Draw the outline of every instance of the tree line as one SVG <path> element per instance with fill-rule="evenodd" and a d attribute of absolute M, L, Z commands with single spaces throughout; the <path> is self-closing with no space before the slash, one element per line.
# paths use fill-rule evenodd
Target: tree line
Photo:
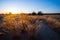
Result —
<path fill-rule="evenodd" d="M 27 14 L 29 15 L 43 15 L 43 14 L 40 10 L 38 13 L 34 12 L 30 13 Z M 25 13 L 21 13 L 19 14 L 25 15 Z M 9 14 L 12 14 L 10 11 Z"/>
<path fill-rule="evenodd" d="M 36 12 L 29 13 L 29 15 L 43 15 L 43 14 L 40 10 L 37 14 Z"/>

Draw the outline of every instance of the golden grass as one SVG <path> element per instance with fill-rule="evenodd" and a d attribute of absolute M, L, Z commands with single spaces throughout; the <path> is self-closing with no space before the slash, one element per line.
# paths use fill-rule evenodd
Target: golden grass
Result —
<path fill-rule="evenodd" d="M 52 16 L 46 17 L 46 15 L 38 16 L 37 15 L 35 16 L 29 15 L 31 16 L 27 15 L 22 15 L 14 14 L 16 15 L 10 14 L 12 15 L 8 15 L 3 18 L 3 21 L 0 25 L 0 27 L 2 27 L 4 31 L 11 33 L 9 34 L 13 36 L 18 35 L 19 36 L 22 30 L 26 30 L 28 33 L 30 37 L 35 35 L 37 32 L 41 27 L 40 20 L 42 20 L 46 21 L 47 24 L 52 25 L 53 28 L 56 29 L 60 29 L 60 23 L 57 19 L 50 17 Z"/>

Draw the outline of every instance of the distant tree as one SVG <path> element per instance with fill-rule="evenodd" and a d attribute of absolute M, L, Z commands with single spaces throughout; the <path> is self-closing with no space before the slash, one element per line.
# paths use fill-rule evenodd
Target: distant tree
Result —
<path fill-rule="evenodd" d="M 10 11 L 9 14 L 12 14 Z"/>
<path fill-rule="evenodd" d="M 32 15 L 32 13 L 28 13 L 28 15 Z"/>
<path fill-rule="evenodd" d="M 37 15 L 43 15 L 41 11 L 39 11 Z"/>
<path fill-rule="evenodd" d="M 20 13 L 20 15 L 25 15 L 25 13 Z"/>
<path fill-rule="evenodd" d="M 36 12 L 32 12 L 32 15 L 36 15 Z"/>

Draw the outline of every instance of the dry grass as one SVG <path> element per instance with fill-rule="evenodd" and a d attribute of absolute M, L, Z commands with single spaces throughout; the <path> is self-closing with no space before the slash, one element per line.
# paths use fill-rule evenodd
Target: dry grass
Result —
<path fill-rule="evenodd" d="M 3 17 L 3 21 L 4 22 L 0 23 L 0 28 L 4 29 L 2 30 L 10 34 L 11 37 L 18 36 L 20 36 L 22 31 L 22 30 L 26 30 L 28 32 L 27 36 L 28 34 L 29 38 L 32 37 L 34 37 L 37 32 L 41 27 L 40 20 L 43 20 L 47 22 L 47 24 L 52 25 L 54 29 L 57 29 L 55 30 L 60 29 L 60 23 L 57 19 L 50 16 L 46 17 L 48 15 L 38 16 L 37 15 L 35 16 L 29 15 L 31 16 L 27 15 L 17 15 L 19 14 L 13 15 L 12 14 L 10 15 L 5 16 Z"/>
<path fill-rule="evenodd" d="M 3 22 L 0 24 L 0 28 L 4 29 L 2 30 L 4 31 L 8 33 L 10 33 L 8 34 L 12 37 L 18 36 L 22 36 L 21 35 L 22 30 L 26 30 L 28 32 L 27 36 L 28 34 L 29 38 L 33 37 L 37 31 L 37 30 L 40 26 L 38 22 L 38 24 L 35 23 L 36 19 L 32 17 L 24 15 L 8 15 L 10 16 L 6 16 L 3 18 Z M 34 21 L 34 22 L 33 23 L 33 21 Z"/>

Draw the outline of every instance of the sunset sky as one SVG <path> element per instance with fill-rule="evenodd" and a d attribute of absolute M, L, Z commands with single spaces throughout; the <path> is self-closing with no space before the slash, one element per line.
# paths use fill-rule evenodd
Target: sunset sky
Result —
<path fill-rule="evenodd" d="M 0 0 L 0 13 L 3 12 L 31 12 L 35 11 L 36 12 L 41 11 L 45 13 L 47 12 L 48 13 L 52 13 L 50 12 L 54 13 L 52 12 L 56 13 L 56 12 L 60 13 L 60 0 Z"/>

